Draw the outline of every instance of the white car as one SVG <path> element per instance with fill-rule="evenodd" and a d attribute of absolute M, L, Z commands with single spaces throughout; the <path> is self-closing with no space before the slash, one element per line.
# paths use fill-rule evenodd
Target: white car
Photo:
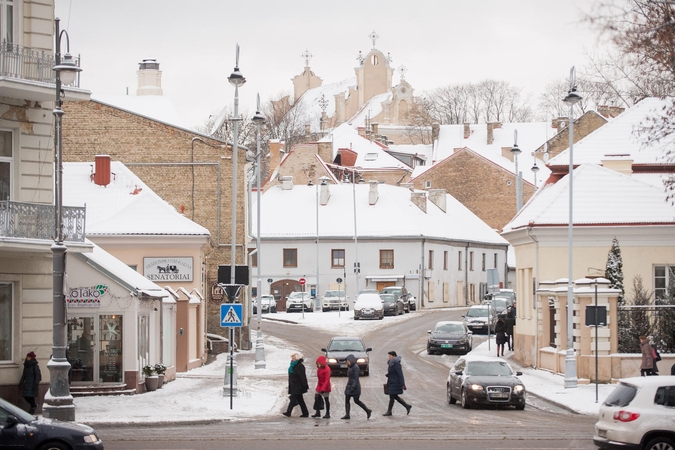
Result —
<path fill-rule="evenodd" d="M 272 295 L 261 295 L 261 313 L 277 313 L 277 308 L 276 301 Z M 257 314 L 257 309 L 258 299 L 254 297 L 252 308 L 253 314 Z"/>
<path fill-rule="evenodd" d="M 675 376 L 648 376 L 620 379 L 614 391 L 606 399 L 599 408 L 599 419 L 595 425 L 594 445 L 602 449 L 669 450 L 675 449 Z"/>
<path fill-rule="evenodd" d="M 354 320 L 365 319 L 365 318 L 378 319 L 382 320 L 384 316 L 384 304 L 379 294 L 375 293 L 361 293 L 358 297 L 354 305 Z"/>
<path fill-rule="evenodd" d="M 336 309 L 347 311 L 349 310 L 348 299 L 346 295 L 346 291 L 342 290 L 327 290 L 322 298 L 322 311 L 325 312 L 329 310 L 338 310 Z"/>
<path fill-rule="evenodd" d="M 305 292 L 293 292 L 287 297 L 286 308 L 286 312 L 300 311 L 309 312 L 313 311 L 312 299 L 309 293 Z"/>

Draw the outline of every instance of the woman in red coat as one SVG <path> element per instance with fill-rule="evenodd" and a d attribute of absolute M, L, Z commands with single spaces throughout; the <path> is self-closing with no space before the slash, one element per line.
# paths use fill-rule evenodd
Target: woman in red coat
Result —
<path fill-rule="evenodd" d="M 316 359 L 317 373 L 318 378 L 315 395 L 322 397 L 323 401 L 325 404 L 326 412 L 323 418 L 330 419 L 330 406 L 329 397 L 331 390 L 331 369 L 327 365 L 325 356 L 321 355 Z M 311 417 L 321 417 L 320 409 L 317 408 L 317 402 L 315 402 L 315 414 Z"/>

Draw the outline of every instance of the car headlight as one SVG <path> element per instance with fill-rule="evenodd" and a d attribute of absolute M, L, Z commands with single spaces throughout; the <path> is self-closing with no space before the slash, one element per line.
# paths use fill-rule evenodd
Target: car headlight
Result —
<path fill-rule="evenodd" d="M 468 387 L 473 391 L 483 391 L 484 389 L 484 387 L 482 385 L 478 384 L 472 384 Z"/>
<path fill-rule="evenodd" d="M 98 442 L 99 439 L 98 438 L 95 434 L 90 434 L 85 436 L 84 437 L 84 442 L 87 443 L 94 443 Z"/>
<path fill-rule="evenodd" d="M 524 385 L 520 384 L 522 385 L 515 385 L 513 389 L 514 393 L 521 393 L 525 391 Z"/>
<path fill-rule="evenodd" d="M 458 344 L 467 344 L 468 342 L 469 341 L 465 338 L 462 338 L 457 341 Z"/>
<path fill-rule="evenodd" d="M 367 359 L 365 358 L 359 358 L 355 361 L 358 363 L 363 364 L 367 363 Z"/>
<path fill-rule="evenodd" d="M 333 358 L 328 358 L 327 361 L 330 364 L 337 364 L 337 359 Z"/>

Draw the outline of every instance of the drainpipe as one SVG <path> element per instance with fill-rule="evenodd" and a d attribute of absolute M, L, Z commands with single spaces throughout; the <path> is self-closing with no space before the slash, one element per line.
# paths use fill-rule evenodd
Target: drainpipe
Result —
<path fill-rule="evenodd" d="M 535 311 L 535 341 L 534 350 L 535 354 L 533 355 L 534 367 L 536 370 L 538 367 L 539 343 L 539 322 L 538 318 L 539 312 L 539 304 L 537 300 L 536 289 L 535 283 L 533 283 L 533 292 Z M 536 238 L 530 234 L 532 229 L 531 225 L 527 227 L 527 234 L 530 239 L 534 242 L 535 246 L 535 258 L 533 274 L 533 280 L 538 280 L 538 242 Z"/>
<path fill-rule="evenodd" d="M 467 307 L 469 302 L 468 297 L 468 260 L 469 248 L 470 244 L 467 242 L 465 249 L 465 281 L 464 292 L 465 300 L 465 304 Z"/>
<path fill-rule="evenodd" d="M 422 239 L 421 252 L 420 277 L 419 284 L 419 288 L 418 290 L 420 302 L 420 310 L 425 306 L 424 301 L 424 268 L 425 260 L 424 262 L 425 246 L 425 238 Z"/>

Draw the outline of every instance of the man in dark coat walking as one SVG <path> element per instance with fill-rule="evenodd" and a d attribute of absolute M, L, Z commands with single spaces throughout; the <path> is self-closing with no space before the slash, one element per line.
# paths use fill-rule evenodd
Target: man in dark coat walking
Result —
<path fill-rule="evenodd" d="M 290 401 L 286 412 L 282 413 L 282 414 L 290 418 L 292 410 L 295 406 L 299 405 L 302 413 L 300 417 L 309 417 L 308 409 L 305 403 L 303 395 L 305 393 L 309 390 L 305 367 L 303 363 L 303 358 L 298 354 L 296 353 L 291 356 L 291 362 L 288 371 L 289 376 L 288 387 L 288 392 L 290 397 Z"/>
<path fill-rule="evenodd" d="M 350 419 L 350 402 L 353 397 L 354 403 L 361 407 L 367 414 L 367 420 L 371 417 L 372 410 L 367 407 L 364 403 L 360 401 L 361 389 L 360 380 L 359 382 L 360 369 L 353 354 L 349 354 L 346 358 L 346 362 L 348 367 L 347 374 L 348 380 L 345 389 L 345 415 L 340 419 Z"/>
<path fill-rule="evenodd" d="M 505 321 L 506 327 L 507 342 L 509 351 L 513 351 L 514 345 L 513 337 L 515 321 L 512 311 L 508 311 L 506 317 Z"/>
<path fill-rule="evenodd" d="M 35 398 L 39 396 L 39 385 L 41 381 L 41 374 L 38 362 L 37 362 L 35 353 L 32 351 L 28 353 L 24 362 L 24 366 L 22 376 L 19 385 L 22 390 L 22 394 L 24 398 L 30 405 L 29 413 L 34 414 L 37 407 Z"/>
<path fill-rule="evenodd" d="M 407 409 L 407 414 L 409 414 L 412 406 L 399 397 L 406 388 L 401 365 L 401 357 L 394 351 L 390 351 L 388 354 L 388 371 L 386 375 L 388 379 L 388 385 L 389 403 L 387 411 L 382 416 L 391 416 L 395 400 Z"/>

